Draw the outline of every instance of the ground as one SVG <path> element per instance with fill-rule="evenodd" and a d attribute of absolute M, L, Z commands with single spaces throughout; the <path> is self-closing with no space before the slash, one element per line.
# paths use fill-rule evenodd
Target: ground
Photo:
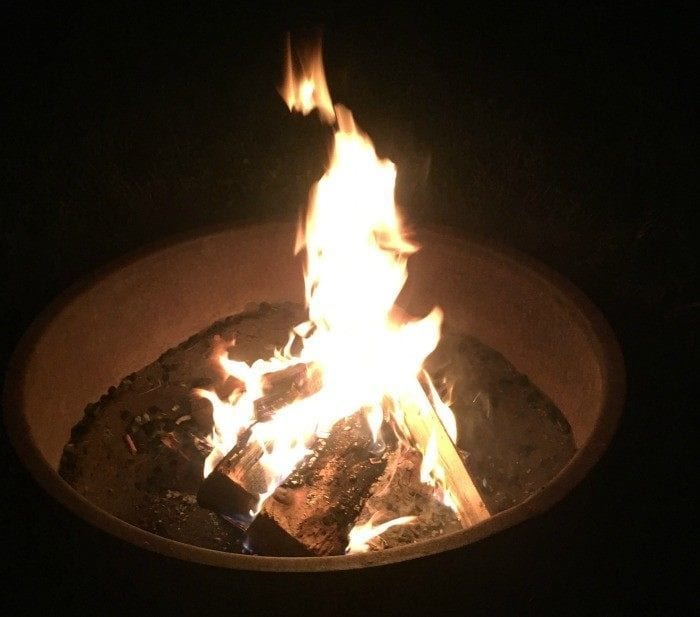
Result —
<path fill-rule="evenodd" d="M 372 135 L 380 153 L 393 159 L 399 168 L 398 198 L 411 224 L 441 223 L 496 239 L 544 261 L 577 284 L 606 315 L 622 344 L 628 375 L 627 405 L 617 435 L 601 462 L 577 488 L 551 511 L 465 550 L 371 571 L 281 577 L 215 570 L 161 558 L 114 541 L 67 513 L 33 483 L 2 436 L 2 577 L 12 591 L 5 599 L 14 615 L 43 599 L 78 611 L 105 606 L 235 610 L 257 606 L 260 614 L 302 610 L 406 611 L 418 608 L 590 614 L 661 613 L 690 604 L 691 594 L 682 574 L 692 571 L 690 420 L 696 407 L 691 387 L 697 338 L 697 228 L 691 215 L 697 185 L 691 166 L 696 119 L 691 97 L 692 19 L 682 7 L 582 5 L 464 6 L 458 14 L 440 5 L 396 7 L 329 4 L 320 8 L 298 3 L 169 6 L 106 3 L 12 4 L 3 8 L 5 68 L 0 86 L 4 101 L 1 299 L 3 366 L 28 323 L 66 286 L 119 255 L 179 232 L 221 222 L 294 215 L 324 164 L 329 133 L 312 118 L 291 117 L 274 90 L 279 78 L 283 31 L 323 27 L 330 92 L 356 112 L 359 124 Z"/>

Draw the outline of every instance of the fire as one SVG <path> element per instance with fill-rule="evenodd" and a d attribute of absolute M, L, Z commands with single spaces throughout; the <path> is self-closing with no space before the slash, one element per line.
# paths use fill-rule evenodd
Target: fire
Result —
<path fill-rule="evenodd" d="M 394 304 L 407 279 L 407 259 L 420 248 L 411 240 L 394 203 L 396 168 L 391 161 L 378 158 L 371 140 L 356 125 L 351 111 L 340 105 L 333 106 L 325 79 L 320 47 L 295 59 L 287 40 L 286 77 L 280 92 L 290 109 L 306 114 L 317 108 L 323 120 L 334 125 L 334 145 L 328 169 L 312 190 L 305 221 L 300 225 L 295 252 L 305 251 L 305 288 L 309 320 L 295 328 L 286 347 L 267 360 L 259 360 L 251 365 L 231 360 L 225 352 L 217 358 L 222 369 L 243 384 L 223 401 L 215 393 L 199 390 L 214 406 L 213 450 L 206 462 L 205 477 L 245 432 L 262 447 L 267 489 L 260 496 L 258 506 L 289 475 L 315 438 L 326 435 L 337 421 L 363 408 L 375 442 L 379 441 L 386 408 L 390 408 L 398 427 L 402 426 L 402 406 L 407 402 L 417 407 L 433 406 L 454 442 L 456 435 L 455 417 L 439 396 L 421 365 L 439 341 L 443 313 L 437 306 L 424 319 L 408 319 Z M 264 394 L 264 375 L 299 364 L 317 369 L 322 385 L 316 392 L 289 403 L 264 422 L 256 418 L 255 404 Z M 392 526 L 408 522 L 413 517 L 405 517 L 374 526 L 353 529 L 349 551 L 363 550 L 370 538 Z M 439 485 L 444 474 L 439 467 L 434 438 L 424 456 L 422 477 L 432 485 Z M 293 340 L 303 343 L 296 356 L 291 353 Z"/>
<path fill-rule="evenodd" d="M 349 543 L 345 553 L 347 554 L 367 552 L 370 548 L 369 542 L 392 527 L 407 524 L 416 519 L 416 516 L 406 516 L 398 517 L 375 526 L 374 522 L 380 517 L 375 513 L 366 524 L 356 526 L 349 532 Z"/>
<path fill-rule="evenodd" d="M 302 49 L 303 54 L 295 58 L 292 53 L 292 47 L 289 35 L 286 40 L 285 77 L 280 93 L 291 111 L 298 111 L 305 115 L 311 113 L 314 109 L 318 109 L 322 120 L 331 125 L 335 120 L 335 115 L 331 98 L 326 82 L 321 53 L 321 41 L 317 41 L 317 46 Z"/>

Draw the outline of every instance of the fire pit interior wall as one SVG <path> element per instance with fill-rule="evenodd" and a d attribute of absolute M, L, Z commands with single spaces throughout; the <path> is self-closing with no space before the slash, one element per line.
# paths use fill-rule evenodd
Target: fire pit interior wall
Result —
<path fill-rule="evenodd" d="M 565 415 L 571 427 L 577 447 L 581 447 L 589 438 L 600 410 L 596 404 L 604 395 L 604 382 L 609 376 L 602 373 L 601 358 L 605 353 L 580 305 L 573 302 L 570 294 L 579 294 L 561 280 L 567 291 L 551 284 L 550 273 L 546 275 L 483 245 L 470 243 L 467 260 L 463 258 L 464 248 L 460 241 L 447 235 L 438 237 L 425 236 L 430 239 L 409 264 L 409 276 L 404 301 L 421 315 L 435 304 L 444 308 L 447 322 L 472 335 L 498 350 L 533 381 L 557 406 Z"/>
<path fill-rule="evenodd" d="M 188 240 L 125 262 L 103 275 L 67 302 L 39 335 L 27 363 L 22 395 L 26 406 L 29 432 L 35 444 L 54 469 L 58 469 L 61 453 L 74 424 L 80 420 L 87 404 L 98 399 L 113 384 L 157 358 L 161 353 L 221 318 L 240 311 L 250 302 L 303 302 L 303 283 L 301 261 L 292 258 L 294 227 L 288 224 L 250 226 Z"/>
<path fill-rule="evenodd" d="M 112 385 L 218 319 L 239 312 L 250 302 L 303 302 L 303 282 L 299 260 L 291 258 L 295 227 L 288 223 L 269 223 L 228 229 L 169 245 L 128 260 L 95 278 L 93 282 L 73 292 L 46 313 L 51 317 L 35 328 L 25 348 L 29 351 L 20 370 L 24 378 L 17 391 L 24 411 L 26 437 L 54 470 L 57 466 L 72 426 L 81 418 L 86 404 L 96 400 Z M 504 253 L 477 242 L 464 241 L 435 230 L 419 234 L 423 249 L 409 261 L 409 282 L 400 299 L 407 308 L 419 314 L 437 304 L 445 309 L 446 322 L 476 337 L 501 352 L 547 394 L 568 418 L 578 447 L 589 439 L 605 401 L 605 350 L 575 299 L 575 291 L 555 285 L 548 277 Z"/>

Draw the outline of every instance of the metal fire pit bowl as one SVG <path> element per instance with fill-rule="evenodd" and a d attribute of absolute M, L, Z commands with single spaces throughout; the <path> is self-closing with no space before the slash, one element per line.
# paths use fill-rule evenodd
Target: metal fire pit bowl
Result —
<path fill-rule="evenodd" d="M 145 366 L 165 351 L 219 319 L 239 312 L 250 302 L 304 301 L 301 262 L 292 257 L 295 228 L 290 222 L 277 222 L 236 226 L 170 242 L 126 258 L 71 288 L 45 311 L 25 335 L 13 357 L 7 377 L 4 399 L 8 432 L 22 460 L 44 489 L 76 514 L 101 529 L 141 547 L 186 560 L 230 568 L 258 570 L 303 571 L 358 568 L 401 561 L 464 546 L 516 524 L 551 507 L 575 486 L 598 460 L 613 435 L 622 407 L 624 396 L 624 368 L 621 353 L 611 329 L 589 300 L 568 282 L 527 257 L 480 240 L 464 239 L 447 230 L 425 230 L 417 235 L 423 249 L 409 259 L 409 280 L 401 298 L 402 304 L 418 316 L 437 304 L 444 309 L 446 321 L 499 351 L 532 380 L 564 413 L 572 428 L 578 451 L 562 471 L 543 489 L 525 501 L 469 529 L 382 552 L 318 558 L 293 558 L 249 556 L 210 550 L 163 538 L 121 521 L 80 496 L 58 474 L 59 459 L 72 427 L 81 419 L 85 407 L 128 374 Z"/>

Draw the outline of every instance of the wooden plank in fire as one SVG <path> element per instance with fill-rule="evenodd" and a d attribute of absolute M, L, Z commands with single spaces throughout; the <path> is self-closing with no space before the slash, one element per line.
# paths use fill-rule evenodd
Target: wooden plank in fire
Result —
<path fill-rule="evenodd" d="M 444 469 L 446 487 L 455 504 L 462 526 L 468 528 L 489 518 L 490 514 L 481 497 L 455 446 L 443 425 L 433 406 L 421 387 L 416 387 L 415 398 L 403 403 L 404 422 L 420 452 L 426 452 L 431 436 L 436 440 L 437 454 L 437 462 Z"/>

